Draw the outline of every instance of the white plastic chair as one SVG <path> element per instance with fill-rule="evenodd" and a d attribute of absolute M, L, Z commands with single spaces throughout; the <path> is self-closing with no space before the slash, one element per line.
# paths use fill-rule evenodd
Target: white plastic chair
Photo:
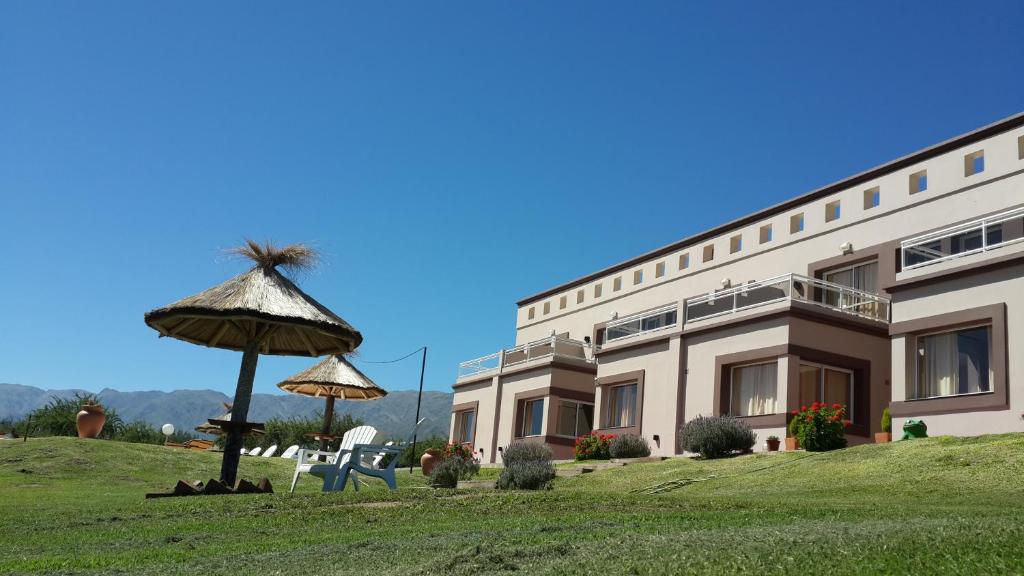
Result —
<path fill-rule="evenodd" d="M 347 463 L 353 448 L 357 445 L 372 444 L 379 435 L 378 431 L 371 426 L 365 425 L 351 429 L 344 434 L 337 452 L 324 452 L 313 450 L 301 449 L 298 453 L 298 457 L 290 491 L 294 492 L 300 474 L 307 473 L 320 477 L 324 479 L 324 492 L 333 489 L 341 466 Z M 317 461 L 320 456 L 327 456 L 326 462 Z"/>
<path fill-rule="evenodd" d="M 261 452 L 262 448 L 260 447 L 255 447 L 248 452 L 248 455 L 253 456 L 258 456 Z"/>
<path fill-rule="evenodd" d="M 240 454 L 242 455 L 246 455 L 247 453 L 246 449 L 244 447 L 240 449 Z"/>
<path fill-rule="evenodd" d="M 263 452 L 261 456 L 265 458 L 270 458 L 276 453 L 277 449 L 277 445 L 272 445 Z"/>
<path fill-rule="evenodd" d="M 280 457 L 286 459 L 290 459 L 294 458 L 296 454 L 300 449 L 300 445 L 293 445 L 286 448 Z"/>

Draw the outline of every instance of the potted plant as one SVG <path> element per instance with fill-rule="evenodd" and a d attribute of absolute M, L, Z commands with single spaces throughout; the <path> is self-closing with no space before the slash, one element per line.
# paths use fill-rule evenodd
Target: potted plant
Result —
<path fill-rule="evenodd" d="M 425 450 L 420 460 L 422 475 L 430 476 L 436 464 L 440 462 L 442 454 L 441 450 L 437 448 L 430 448 Z"/>
<path fill-rule="evenodd" d="M 106 420 L 105 410 L 103 406 L 90 400 L 86 400 L 76 418 L 76 426 L 79 438 L 96 438 L 101 432 Z"/>
<path fill-rule="evenodd" d="M 889 408 L 887 406 L 883 411 L 881 418 L 881 432 L 875 432 L 874 437 L 875 443 L 886 443 L 891 442 L 892 438 L 891 429 L 891 417 Z"/>
<path fill-rule="evenodd" d="M 780 440 L 778 436 L 774 435 L 769 435 L 766 441 L 768 452 L 775 452 L 779 450 L 780 444 Z"/>
<path fill-rule="evenodd" d="M 785 446 L 787 451 L 794 451 L 800 448 L 797 436 L 800 419 L 796 417 L 797 411 L 794 410 L 790 421 L 787 427 L 787 436 L 785 439 Z"/>

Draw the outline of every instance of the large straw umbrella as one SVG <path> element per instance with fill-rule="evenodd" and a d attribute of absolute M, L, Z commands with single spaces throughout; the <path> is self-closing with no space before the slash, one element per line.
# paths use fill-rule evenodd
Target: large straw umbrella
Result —
<path fill-rule="evenodd" d="M 230 486 L 235 485 L 243 432 L 252 426 L 246 422 L 259 354 L 309 356 L 350 353 L 362 342 L 362 335 L 345 321 L 303 292 L 277 269 L 295 272 L 310 268 L 316 260 L 316 252 L 304 245 L 293 245 L 278 249 L 268 243 L 264 246 L 248 240 L 247 245 L 234 250 L 236 254 L 249 258 L 256 264 L 252 269 L 219 285 L 145 314 L 145 323 L 165 336 L 207 346 L 243 352 L 221 471 L 221 482 Z"/>
<path fill-rule="evenodd" d="M 386 396 L 387 392 L 347 361 L 341 354 L 329 356 L 321 362 L 279 383 L 278 387 L 290 393 L 326 399 L 326 405 L 320 445 L 321 450 L 326 449 L 327 438 L 330 433 L 336 399 L 351 400 L 375 400 Z"/>

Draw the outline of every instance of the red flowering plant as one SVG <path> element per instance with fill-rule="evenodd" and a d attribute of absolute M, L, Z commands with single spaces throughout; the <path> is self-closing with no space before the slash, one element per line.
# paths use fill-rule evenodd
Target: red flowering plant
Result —
<path fill-rule="evenodd" d="M 802 406 L 800 410 L 793 410 L 792 415 L 794 422 L 794 435 L 799 441 L 801 447 L 808 451 L 827 451 L 846 447 L 845 429 L 851 422 L 845 419 L 845 407 L 839 404 L 829 405 L 823 402 L 816 402 L 809 406 Z"/>
<path fill-rule="evenodd" d="M 457 458 L 467 463 L 475 460 L 476 456 L 469 444 L 455 443 L 448 443 L 443 450 L 442 460 L 447 460 L 453 458 Z"/>
<path fill-rule="evenodd" d="M 575 460 L 604 459 L 610 459 L 610 454 L 609 450 L 611 441 L 617 436 L 610 434 L 600 434 L 593 432 L 576 438 L 574 448 Z"/>

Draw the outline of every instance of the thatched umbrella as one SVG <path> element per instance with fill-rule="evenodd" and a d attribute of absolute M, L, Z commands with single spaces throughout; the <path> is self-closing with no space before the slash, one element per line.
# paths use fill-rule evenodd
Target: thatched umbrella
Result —
<path fill-rule="evenodd" d="M 341 354 L 330 356 L 321 362 L 279 383 L 278 387 L 290 393 L 326 399 L 326 405 L 321 440 L 321 450 L 325 449 L 333 418 L 335 399 L 352 400 L 374 400 L 386 396 L 387 392 L 347 361 Z"/>
<path fill-rule="evenodd" d="M 194 428 L 195 431 L 206 434 L 219 436 L 224 434 L 224 422 L 230 422 L 232 417 L 231 412 L 232 408 L 232 404 L 222 403 L 226 411 L 225 414 L 210 419 Z M 265 429 L 258 427 L 247 431 L 244 435 L 261 436 L 266 433 Z"/>
<path fill-rule="evenodd" d="M 248 240 L 246 245 L 232 252 L 251 259 L 256 265 L 249 271 L 214 287 L 145 314 L 145 323 L 165 336 L 207 346 L 242 351 L 243 356 L 236 388 L 221 473 L 221 482 L 233 487 L 236 477 L 243 431 L 253 427 L 246 421 L 259 354 L 310 356 L 350 353 L 362 342 L 362 335 L 345 321 L 304 293 L 278 270 L 299 271 L 310 268 L 316 262 L 316 252 L 304 245 L 291 245 L 280 249 Z"/>

